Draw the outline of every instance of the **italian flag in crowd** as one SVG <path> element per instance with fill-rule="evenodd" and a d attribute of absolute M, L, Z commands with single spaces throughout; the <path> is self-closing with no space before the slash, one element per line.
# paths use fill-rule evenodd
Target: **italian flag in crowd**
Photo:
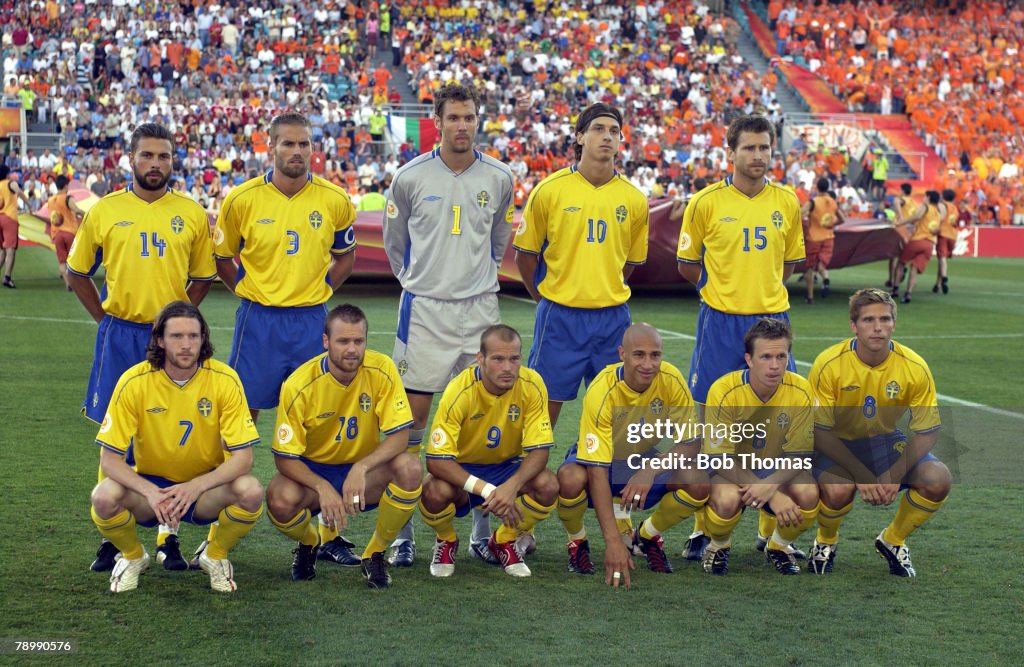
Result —
<path fill-rule="evenodd" d="M 438 133 L 431 118 L 417 118 L 389 115 L 388 119 L 389 129 L 393 137 L 398 144 L 408 143 L 420 153 L 432 150 L 438 139 Z"/>

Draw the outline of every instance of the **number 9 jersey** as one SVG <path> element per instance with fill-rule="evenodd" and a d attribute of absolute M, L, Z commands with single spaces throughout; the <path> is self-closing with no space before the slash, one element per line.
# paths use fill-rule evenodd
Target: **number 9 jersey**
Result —
<path fill-rule="evenodd" d="M 517 460 L 534 449 L 550 448 L 553 444 L 553 436 L 548 413 L 548 395 L 544 382 L 537 372 L 522 366 L 514 385 L 502 395 L 496 396 L 487 391 L 481 379 L 479 367 L 475 365 L 464 370 L 449 383 L 440 400 L 427 447 L 426 458 L 453 460 L 460 464 L 499 464 L 511 460 Z"/>

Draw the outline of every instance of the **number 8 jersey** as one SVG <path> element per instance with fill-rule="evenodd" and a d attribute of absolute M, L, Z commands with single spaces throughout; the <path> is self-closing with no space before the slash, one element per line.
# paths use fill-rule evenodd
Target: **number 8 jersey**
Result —
<path fill-rule="evenodd" d="M 891 350 L 885 361 L 873 368 L 862 362 L 856 354 L 857 338 L 853 337 L 827 348 L 817 357 L 808 377 L 816 401 L 815 428 L 832 431 L 837 437 L 847 441 L 894 433 L 903 415 L 910 409 L 910 429 L 917 434 L 932 431 L 940 427 L 935 384 L 929 368 L 924 360 L 910 349 L 894 341 L 890 343 Z"/>

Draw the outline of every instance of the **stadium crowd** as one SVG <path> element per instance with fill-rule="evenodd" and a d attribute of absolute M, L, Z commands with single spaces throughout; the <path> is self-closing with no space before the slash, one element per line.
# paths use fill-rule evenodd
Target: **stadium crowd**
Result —
<path fill-rule="evenodd" d="M 267 167 L 267 124 L 275 111 L 293 107 L 311 116 L 315 145 L 312 170 L 348 190 L 355 202 L 371 191 L 386 192 L 396 169 L 417 154 L 415 145 L 386 143 L 387 113 L 401 98 L 392 78 L 403 67 L 420 102 L 429 103 L 438 87 L 452 80 L 474 83 L 485 102 L 479 149 L 509 163 L 517 179 L 516 204 L 522 206 L 536 182 L 571 162 L 571 127 L 578 109 L 597 100 L 615 104 L 626 112 L 621 167 L 648 196 L 686 196 L 698 179 L 711 183 L 727 174 L 723 130 L 736 114 L 764 113 L 781 129 L 782 111 L 775 97 L 776 74 L 758 75 L 736 51 L 739 24 L 698 0 L 669 0 L 648 5 L 624 2 L 554 5 L 428 0 L 398 4 L 329 2 L 319 7 L 268 0 L 251 6 L 234 0 L 159 6 L 137 0 L 99 0 L 69 4 L 37 0 L 1 9 L 4 97 L 19 99 L 33 121 L 51 124 L 60 133 L 62 150 L 6 156 L 7 165 L 20 173 L 32 206 L 41 206 L 54 189 L 53 176 L 66 173 L 100 196 L 123 186 L 130 174 L 122 140 L 139 123 L 154 120 L 169 125 L 177 139 L 174 187 L 188 193 L 214 214 L 230 189 Z M 969 68 L 990 60 L 957 56 L 980 38 L 957 42 L 957 53 L 920 51 L 927 67 L 956 61 L 944 70 L 957 86 L 936 85 L 913 92 L 921 62 L 908 60 L 906 43 L 930 30 L 920 11 L 894 16 L 888 4 L 857 14 L 849 3 L 809 9 L 773 1 L 768 8 L 783 52 L 802 55 L 854 105 L 870 110 L 906 110 L 953 169 L 935 187 L 952 185 L 979 222 L 1024 222 L 1024 193 L 1020 171 L 1024 156 L 1020 131 L 1003 133 L 1011 109 L 1020 116 L 1020 81 L 994 67 L 988 85 L 972 85 Z M 805 200 L 818 177 L 829 176 L 839 190 L 838 147 L 802 147 L 776 158 L 775 179 L 793 186 Z M 980 3 L 960 14 L 1004 27 L 990 47 L 1012 57 L 1020 28 L 998 3 Z M 852 186 L 839 200 L 850 212 L 872 212 Z M 979 102 L 986 110 L 978 124 L 933 114 L 962 114 Z M 369 27 L 382 48 L 391 45 L 392 60 L 369 58 Z"/>
<path fill-rule="evenodd" d="M 1024 39 L 1024 11 L 1019 4 L 992 0 L 919 3 L 865 2 L 796 3 L 773 0 L 765 4 L 779 54 L 793 56 L 829 83 L 834 93 L 857 112 L 906 114 L 916 131 L 951 167 L 933 186 L 938 189 L 954 186 L 980 222 L 1006 224 L 1024 215 L 1024 133 L 1024 79 L 1015 73 L 1021 44 Z"/>

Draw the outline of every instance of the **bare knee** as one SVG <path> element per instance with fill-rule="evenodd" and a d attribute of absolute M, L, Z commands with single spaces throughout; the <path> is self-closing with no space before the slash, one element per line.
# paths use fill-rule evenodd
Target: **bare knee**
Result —
<path fill-rule="evenodd" d="M 731 484 L 720 484 L 713 484 L 712 486 L 708 503 L 716 514 L 723 518 L 731 517 L 740 511 L 741 503 L 738 487 Z"/>
<path fill-rule="evenodd" d="M 122 504 L 124 489 L 121 485 L 108 477 L 98 484 L 93 490 L 91 496 L 91 503 L 97 515 L 104 519 L 108 519 L 116 515 L 123 509 Z"/>
<path fill-rule="evenodd" d="M 422 476 L 422 470 L 419 458 L 408 452 L 404 452 L 398 456 L 392 461 L 391 466 L 394 475 L 393 480 L 396 485 L 406 491 L 413 491 L 421 486 Z"/>
<path fill-rule="evenodd" d="M 564 498 L 576 498 L 586 489 L 587 475 L 586 470 L 581 466 L 577 464 L 567 464 L 560 467 L 557 474 L 557 479 L 559 487 L 559 494 Z"/>
<path fill-rule="evenodd" d="M 432 476 L 428 475 L 424 481 L 422 486 L 421 501 L 424 507 L 429 511 L 433 513 L 439 512 L 449 505 L 452 501 L 456 492 L 453 486 L 447 482 Z"/>
<path fill-rule="evenodd" d="M 945 500 L 950 493 L 952 481 L 951 474 L 945 464 L 938 461 L 931 461 L 919 466 L 915 473 L 912 486 L 919 494 L 929 501 L 938 502 Z"/>
<path fill-rule="evenodd" d="M 301 485 L 279 474 L 271 480 L 267 488 L 266 494 L 267 508 L 270 514 L 280 521 L 284 521 L 295 516 L 299 509 L 303 494 Z"/>
<path fill-rule="evenodd" d="M 248 512 L 255 512 L 261 508 L 263 501 L 263 489 L 258 480 L 254 476 L 246 474 L 240 477 L 235 480 L 232 485 L 235 498 L 235 502 Z"/>
<path fill-rule="evenodd" d="M 531 494 L 537 502 L 541 503 L 546 506 L 556 503 L 560 487 L 557 477 L 550 471 L 545 469 L 532 480 L 532 487 Z"/>
<path fill-rule="evenodd" d="M 819 484 L 819 491 L 820 499 L 825 506 L 835 509 L 839 509 L 848 505 L 853 501 L 855 490 L 854 484 Z"/>
<path fill-rule="evenodd" d="M 809 483 L 807 484 L 793 484 L 788 486 L 787 491 L 788 495 L 799 505 L 801 509 L 808 510 L 812 509 L 817 506 L 819 498 L 818 488 L 816 484 Z"/>

